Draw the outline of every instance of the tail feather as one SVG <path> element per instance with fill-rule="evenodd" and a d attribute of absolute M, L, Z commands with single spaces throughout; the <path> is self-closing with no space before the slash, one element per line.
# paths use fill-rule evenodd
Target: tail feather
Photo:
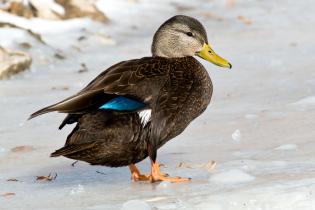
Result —
<path fill-rule="evenodd" d="M 44 114 L 54 111 L 57 111 L 54 109 L 54 105 L 53 105 L 46 107 L 35 112 L 29 116 L 28 120 L 29 120 L 38 116 Z"/>
<path fill-rule="evenodd" d="M 50 157 L 56 157 L 69 154 L 73 153 L 73 148 L 68 146 L 64 146 L 66 147 L 63 147 L 59 149 L 52 153 L 51 153 Z"/>
<path fill-rule="evenodd" d="M 96 144 L 96 142 L 89 142 L 89 143 L 73 145 L 68 145 L 61 148 L 52 153 L 51 153 L 50 157 L 54 157 L 63 156 L 69 155 L 83 150 L 89 149 L 95 146 Z"/>
<path fill-rule="evenodd" d="M 52 105 L 44 108 L 30 115 L 31 116 L 27 119 L 29 120 L 40 115 L 50 112 L 55 111 L 57 111 L 65 113 L 73 113 L 87 108 L 92 106 L 99 101 L 108 100 L 104 95 L 103 90 L 101 89 L 99 90 L 95 90 L 88 92 L 72 96 L 62 101 Z"/>

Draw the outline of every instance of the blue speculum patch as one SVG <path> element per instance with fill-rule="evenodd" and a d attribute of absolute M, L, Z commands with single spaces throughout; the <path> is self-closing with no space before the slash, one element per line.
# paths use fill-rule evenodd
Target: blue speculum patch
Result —
<path fill-rule="evenodd" d="M 122 111 L 132 111 L 140 109 L 146 106 L 145 105 L 145 104 L 139 101 L 125 97 L 121 96 L 119 96 L 117 97 L 112 99 L 107 102 L 98 108 L 101 109 L 113 110 Z"/>

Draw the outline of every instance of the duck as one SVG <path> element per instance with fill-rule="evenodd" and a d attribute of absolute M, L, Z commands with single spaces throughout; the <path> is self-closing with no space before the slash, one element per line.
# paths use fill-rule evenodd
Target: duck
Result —
<path fill-rule="evenodd" d="M 156 182 L 160 181 L 179 182 L 185 182 L 191 179 L 177 176 L 172 177 L 165 173 L 161 172 L 157 159 L 157 151 L 166 143 L 183 132 L 191 122 L 204 112 L 209 104 L 213 93 L 213 86 L 209 75 L 204 67 L 194 56 L 199 57 L 216 65 L 228 69 L 232 68 L 231 64 L 213 51 L 209 44 L 206 31 L 203 25 L 195 18 L 183 15 L 175 15 L 163 23 L 154 34 L 151 49 L 152 55 L 147 57 L 119 62 L 101 73 L 79 92 L 59 102 L 44 108 L 30 115 L 29 119 L 54 111 L 67 114 L 58 129 L 60 129 L 69 124 L 75 124 L 74 128 L 67 138 L 64 146 L 52 153 L 51 157 L 63 156 L 71 159 L 88 162 L 92 165 L 99 165 L 111 167 L 118 167 L 129 166 L 132 180 Z M 135 165 L 149 156 L 151 167 L 148 174 L 142 174 Z"/>

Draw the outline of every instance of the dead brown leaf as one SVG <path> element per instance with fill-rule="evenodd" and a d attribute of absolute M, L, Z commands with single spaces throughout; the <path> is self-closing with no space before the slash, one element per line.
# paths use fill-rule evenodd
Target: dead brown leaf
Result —
<path fill-rule="evenodd" d="M 80 47 L 74 45 L 70 46 L 75 50 L 79 52 L 81 52 L 82 51 Z"/>
<path fill-rule="evenodd" d="M 246 17 L 239 15 L 241 16 L 237 16 L 237 19 L 241 21 L 242 22 L 247 25 L 251 25 L 252 24 L 252 20 Z"/>
<path fill-rule="evenodd" d="M 34 17 L 34 15 L 36 12 L 36 8 L 34 8 L 31 4 L 25 5 L 21 2 L 15 1 L 9 1 L 7 5 L 1 9 L 12 14 L 20 16 L 25 16 L 23 17 L 29 18 Z"/>
<path fill-rule="evenodd" d="M 225 0 L 225 5 L 228 7 L 234 7 L 235 5 L 235 0 Z"/>
<path fill-rule="evenodd" d="M 84 17 L 89 17 L 95 20 L 103 22 L 108 22 L 108 18 L 100 11 L 96 5 L 95 1 L 77 0 L 55 0 L 55 3 L 60 4 L 64 9 L 64 14 L 59 13 L 54 11 L 48 4 L 44 4 L 37 0 L 29 0 L 25 1 L 19 0 L 11 1 L 13 0 L 6 0 L 4 1 L 0 1 L 1 5 L 0 10 L 16 15 L 21 16 L 28 18 L 32 18 L 36 17 L 55 20 L 67 19 L 71 18 Z M 6 4 L 2 3 L 6 1 Z"/>
<path fill-rule="evenodd" d="M 21 42 L 23 43 L 19 43 L 19 46 L 24 49 L 29 49 L 33 46 L 31 44 L 26 42 Z"/>
<path fill-rule="evenodd" d="M 7 192 L 0 195 L 3 197 L 10 197 L 15 195 L 15 193 L 11 192 Z"/>
<path fill-rule="evenodd" d="M 192 10 L 194 9 L 194 7 L 187 5 L 183 5 L 182 3 L 180 4 L 175 2 L 171 2 L 170 4 L 175 7 L 176 10 L 180 12 Z"/>
<path fill-rule="evenodd" d="M 216 164 L 216 162 L 212 160 L 209 161 L 201 167 L 203 168 L 210 172 L 211 171 L 215 168 Z"/>
<path fill-rule="evenodd" d="M 11 152 L 17 153 L 18 152 L 29 152 L 34 150 L 34 147 L 32 146 L 26 145 L 22 145 L 24 146 L 17 146 L 11 149 Z"/>
<path fill-rule="evenodd" d="M 20 181 L 14 178 L 11 178 L 6 181 L 18 182 L 16 181 Z"/>
<path fill-rule="evenodd" d="M 106 23 L 110 20 L 105 16 L 105 14 L 100 11 L 93 2 L 84 0 L 56 0 L 56 4 L 57 3 L 64 7 L 65 12 L 63 16 L 62 15 L 62 19 L 66 19 L 82 17 L 89 17 L 94 20 Z"/>
<path fill-rule="evenodd" d="M 176 167 L 183 168 L 191 168 L 193 167 L 189 164 L 184 162 L 180 162 L 178 166 Z"/>
<path fill-rule="evenodd" d="M 50 89 L 53 90 L 63 90 L 64 91 L 69 90 L 69 87 L 67 86 L 62 86 L 58 87 L 54 86 Z"/>
<path fill-rule="evenodd" d="M 210 12 L 203 12 L 199 14 L 203 16 L 204 16 L 204 17 L 213 19 L 217 21 L 221 21 L 225 20 L 221 17 L 217 15 Z"/>
<path fill-rule="evenodd" d="M 48 176 L 36 176 L 36 181 L 52 181 L 56 179 L 57 177 L 57 173 L 55 173 L 54 177 L 50 172 Z"/>
<path fill-rule="evenodd" d="M 205 170 L 209 171 L 213 170 L 216 165 L 216 162 L 212 160 L 211 160 L 206 163 L 200 164 L 193 164 L 182 162 L 181 161 L 177 167 L 182 168 L 189 168 L 191 169 L 198 168 L 207 169 Z"/>

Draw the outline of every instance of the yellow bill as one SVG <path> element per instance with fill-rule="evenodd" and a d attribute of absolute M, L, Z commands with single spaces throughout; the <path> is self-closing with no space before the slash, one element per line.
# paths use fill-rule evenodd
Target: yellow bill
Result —
<path fill-rule="evenodd" d="M 226 60 L 218 55 L 211 49 L 209 45 L 205 43 L 202 48 L 201 51 L 197 52 L 196 51 L 196 55 L 218 66 L 232 69 L 232 65 Z"/>

